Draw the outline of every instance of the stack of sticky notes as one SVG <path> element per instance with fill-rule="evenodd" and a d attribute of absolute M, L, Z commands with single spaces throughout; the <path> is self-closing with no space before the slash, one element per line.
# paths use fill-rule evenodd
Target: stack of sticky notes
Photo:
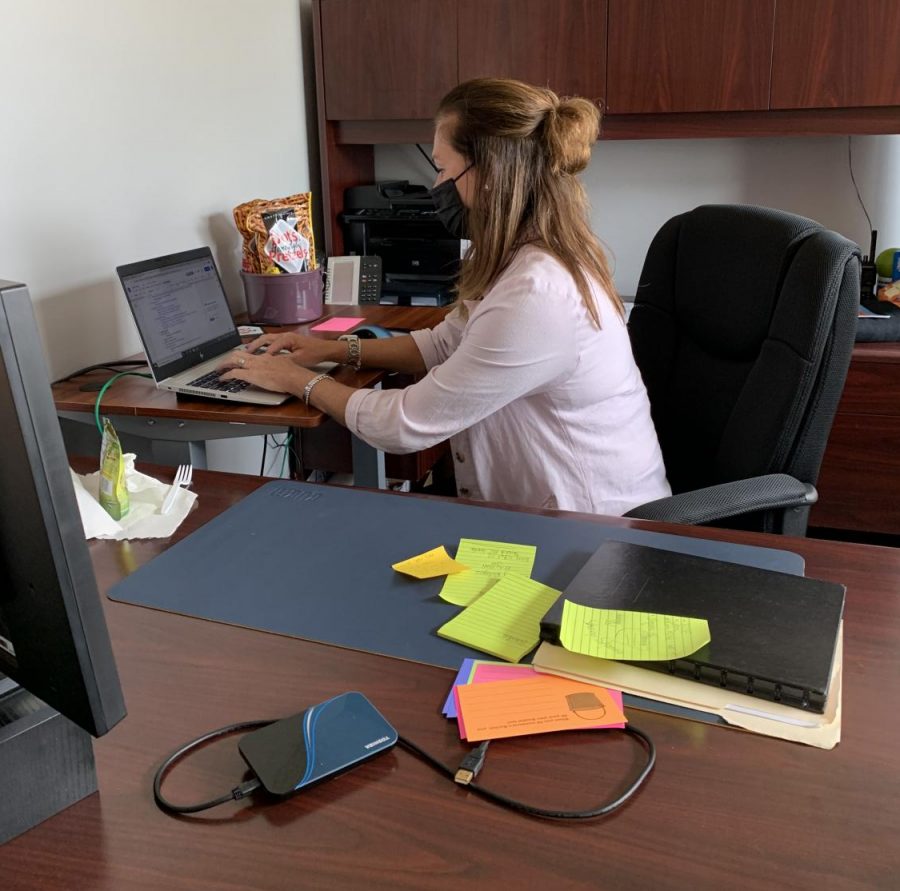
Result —
<path fill-rule="evenodd" d="M 461 538 L 455 558 L 451 558 L 443 546 L 393 565 L 393 569 L 420 578 L 447 576 L 439 595 L 449 602 L 465 608 L 437 631 L 440 636 L 511 662 L 517 662 L 537 645 L 540 633 L 540 620 L 561 593 L 530 578 L 536 554 L 536 546 Z"/>
<path fill-rule="evenodd" d="M 439 596 L 464 608 L 436 631 L 442 637 L 516 664 L 539 643 L 542 621 L 561 593 L 530 578 L 536 555 L 536 546 L 461 538 L 454 560 L 443 546 L 393 565 L 393 569 L 421 578 L 446 577 Z M 559 643 L 572 652 L 603 659 L 647 661 L 679 659 L 696 651 L 711 639 L 707 620 L 617 609 L 611 610 L 581 605 L 565 600 L 558 630 Z"/>
<path fill-rule="evenodd" d="M 564 730 L 621 728 L 625 725 L 621 693 L 593 685 L 537 673 L 531 666 L 510 665 L 468 659 L 463 662 L 444 707 L 444 714 L 449 717 L 456 717 L 461 738 L 473 741 Z"/>

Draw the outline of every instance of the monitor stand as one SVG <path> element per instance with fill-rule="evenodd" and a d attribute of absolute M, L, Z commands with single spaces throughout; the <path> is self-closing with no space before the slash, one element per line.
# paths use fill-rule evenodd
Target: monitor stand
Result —
<path fill-rule="evenodd" d="M 98 789 L 90 735 L 0 673 L 0 832 L 0 845 L 54 815 Z"/>

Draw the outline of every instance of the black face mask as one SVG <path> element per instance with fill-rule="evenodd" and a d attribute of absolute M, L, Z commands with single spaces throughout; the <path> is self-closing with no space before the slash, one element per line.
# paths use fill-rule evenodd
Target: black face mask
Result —
<path fill-rule="evenodd" d="M 447 180 L 431 190 L 430 194 L 435 205 L 437 216 L 454 238 L 468 239 L 467 218 L 468 211 L 460 197 L 456 182 L 470 170 L 473 165 L 469 165 L 466 169 L 455 178 Z"/>

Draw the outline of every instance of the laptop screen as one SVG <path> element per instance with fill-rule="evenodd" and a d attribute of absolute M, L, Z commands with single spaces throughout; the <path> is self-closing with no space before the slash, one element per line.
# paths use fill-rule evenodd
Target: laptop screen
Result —
<path fill-rule="evenodd" d="M 119 267 L 118 272 L 142 342 L 157 382 L 238 346 L 241 342 L 212 255 L 207 247 Z"/>

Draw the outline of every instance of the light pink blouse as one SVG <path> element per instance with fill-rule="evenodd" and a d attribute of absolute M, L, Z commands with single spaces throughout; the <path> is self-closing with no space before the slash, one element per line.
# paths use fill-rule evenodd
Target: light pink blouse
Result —
<path fill-rule="evenodd" d="M 468 320 L 455 310 L 436 328 L 411 333 L 429 371 L 422 380 L 402 390 L 357 390 L 346 406 L 346 426 L 368 444 L 393 454 L 416 451 L 450 438 L 460 496 L 517 505 L 619 515 L 635 506 L 670 494 L 645 388 L 633 358 L 625 325 L 600 287 L 594 289 L 603 327 L 597 331 L 568 272 L 552 256 L 535 247 L 524 247 L 481 301 L 468 301 Z"/>

